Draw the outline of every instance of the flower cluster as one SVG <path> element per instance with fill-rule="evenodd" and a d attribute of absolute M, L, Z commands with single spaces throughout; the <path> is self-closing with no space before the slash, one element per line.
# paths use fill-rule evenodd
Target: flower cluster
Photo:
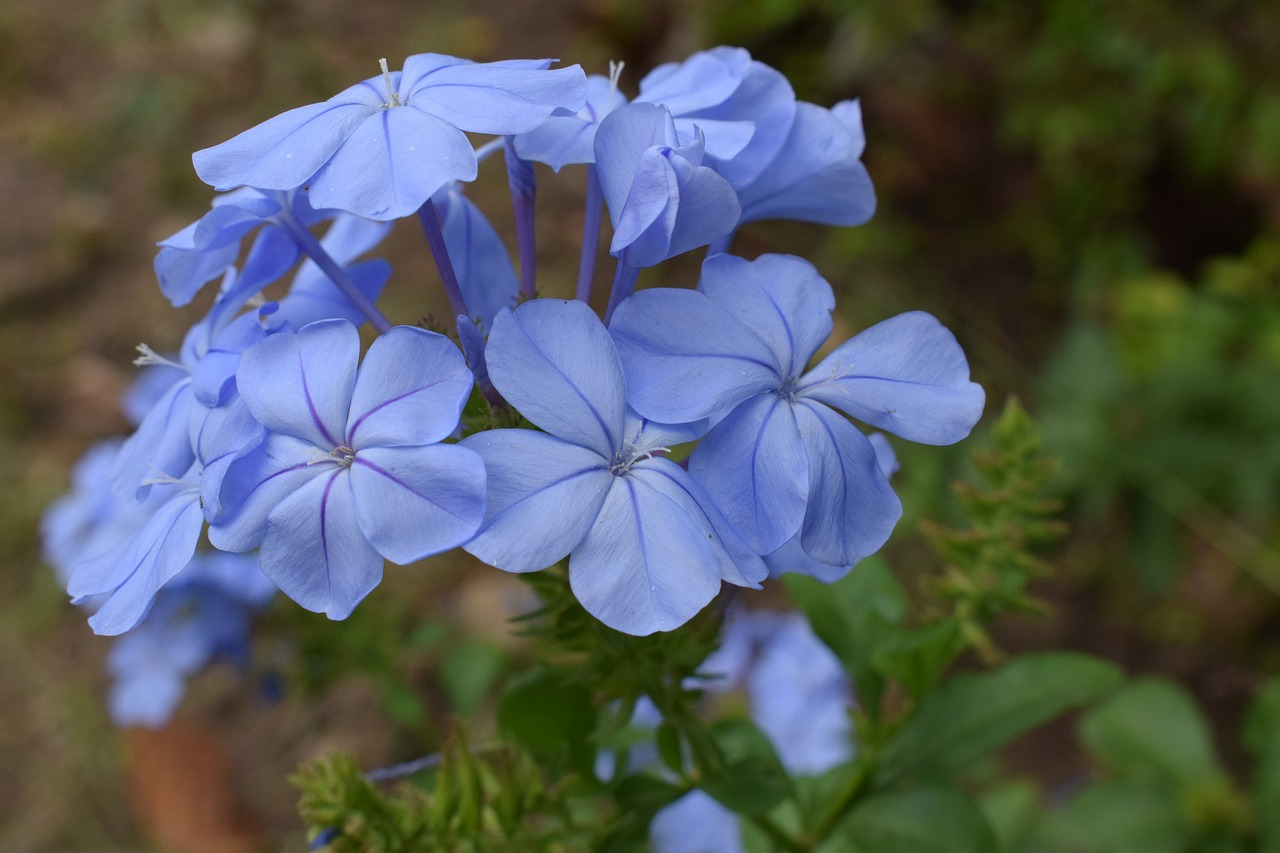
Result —
<path fill-rule="evenodd" d="M 834 225 L 859 225 L 875 210 L 857 101 L 826 108 L 798 101 L 784 77 L 740 49 L 718 48 L 651 71 L 630 102 L 619 89 L 620 66 L 603 78 L 542 59 L 479 63 L 433 54 L 416 55 L 318 104 L 295 108 L 193 156 L 198 176 L 220 191 L 207 215 L 161 243 L 155 269 L 165 296 L 181 306 L 218 281 L 211 307 L 172 357 L 141 347 L 149 372 L 127 401 L 138 430 L 116 447 L 93 451 L 99 487 L 74 524 L 58 520 L 47 544 L 74 600 L 93 607 L 93 630 L 114 635 L 134 630 L 210 551 L 257 552 L 262 573 L 298 605 L 344 619 L 381 580 L 384 559 L 402 565 L 458 547 L 507 572 L 538 571 L 567 558 L 571 587 L 587 610 L 616 630 L 638 635 L 677 628 L 715 597 L 723 582 L 754 588 L 776 571 L 805 571 L 829 581 L 884 544 L 901 512 L 876 445 L 849 418 L 919 443 L 946 444 L 963 439 L 981 414 L 984 398 L 954 337 L 928 314 L 913 312 L 880 322 L 812 361 L 833 330 L 834 291 L 810 263 L 792 255 L 730 255 L 736 229 L 758 219 L 787 218 Z M 540 298 L 533 253 L 537 165 L 586 170 L 585 226 L 577 286 L 549 285 L 575 299 Z M 391 267 L 369 255 L 399 218 L 420 223 L 457 322 L 446 334 L 391 322 L 378 307 Z M 513 196 L 519 273 L 496 230 L 464 193 L 484 160 L 501 150 Z M 707 246 L 701 277 L 693 289 L 635 288 L 640 270 Z M 602 316 L 590 307 L 599 233 L 607 213 L 616 268 Z"/>

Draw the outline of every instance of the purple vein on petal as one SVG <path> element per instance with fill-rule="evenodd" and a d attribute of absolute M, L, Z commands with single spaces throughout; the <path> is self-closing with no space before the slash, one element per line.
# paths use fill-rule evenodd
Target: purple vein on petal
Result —
<path fill-rule="evenodd" d="M 324 565 L 326 577 L 326 586 L 332 590 L 332 581 L 330 568 L 331 564 L 328 546 L 327 527 L 327 507 L 330 493 L 337 478 L 342 473 L 341 469 L 332 474 L 329 481 L 326 485 L 320 503 L 320 528 L 322 552 L 324 556 Z"/>
<path fill-rule="evenodd" d="M 353 464 L 359 464 L 382 476 L 428 503 L 464 523 L 468 521 L 447 508 L 423 494 L 418 492 L 407 484 L 389 472 L 357 455 Z"/>
<path fill-rule="evenodd" d="M 301 351 L 298 355 L 299 367 L 303 389 L 309 412 L 314 423 L 324 437 L 330 444 L 332 448 L 338 447 L 340 442 L 333 438 L 321 420 L 315 407 L 310 393 L 305 366 L 303 362 Z"/>
<path fill-rule="evenodd" d="M 354 442 L 356 434 L 367 418 L 384 408 L 416 394 L 420 393 L 452 379 L 453 374 L 435 382 L 412 389 L 401 394 L 390 398 L 370 408 L 358 418 L 348 431 L 348 439 Z"/>

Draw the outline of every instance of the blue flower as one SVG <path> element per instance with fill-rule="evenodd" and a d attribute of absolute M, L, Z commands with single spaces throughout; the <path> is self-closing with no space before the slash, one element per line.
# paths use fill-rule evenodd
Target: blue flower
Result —
<path fill-rule="evenodd" d="M 485 474 L 480 457 L 467 448 L 439 443 L 454 431 L 473 381 L 459 350 L 442 335 L 400 325 L 377 338 L 357 371 L 360 343 L 356 327 L 346 320 L 327 320 L 308 325 L 294 334 L 275 334 L 244 353 L 236 377 L 242 398 L 268 434 L 259 446 L 232 463 L 221 488 L 223 511 L 210 527 L 210 541 L 222 550 L 245 551 L 259 546 L 262 571 L 301 606 L 342 620 L 381 581 L 383 558 L 402 565 L 457 546 L 473 535 L 484 514 Z"/>
<path fill-rule="evenodd" d="M 830 566 L 847 566 L 881 547 L 902 511 L 879 466 L 873 447 L 843 414 L 911 440 L 943 445 L 963 438 L 982 414 L 983 389 L 969 381 L 967 362 L 953 336 L 928 314 L 913 311 L 886 321 L 850 339 L 810 371 L 805 367 L 832 330 L 833 291 L 809 263 L 791 256 L 766 255 L 752 262 L 724 254 L 706 260 L 698 291 L 657 289 L 635 294 L 618 308 L 611 325 L 635 408 L 645 416 L 674 422 L 711 418 L 716 424 L 690 456 L 690 472 L 706 487 L 730 521 L 759 554 L 771 554 L 799 532 L 804 552 Z"/>
<path fill-rule="evenodd" d="M 539 571 L 568 556 L 571 588 L 585 608 L 608 626 L 637 636 L 675 628 L 690 619 L 717 594 L 722 580 L 753 588 L 764 575 L 764 564 L 744 545 L 682 468 L 660 455 L 669 445 L 696 439 L 700 426 L 669 426 L 639 418 L 628 407 L 622 370 L 609 335 L 594 313 L 582 302 L 541 299 L 496 318 L 486 352 L 491 380 L 509 403 L 544 432 L 517 429 L 488 431 L 465 438 L 461 444 L 483 455 L 489 474 L 489 492 L 484 524 L 465 549 L 492 565 L 513 572 Z"/>
<path fill-rule="evenodd" d="M 767 219 L 791 219 L 831 225 L 851 226 L 863 224 L 873 215 L 876 205 L 875 192 L 869 175 L 860 158 L 865 144 L 859 102 L 845 101 L 828 110 L 809 103 L 798 102 L 794 121 L 783 144 L 770 163 L 752 181 L 736 184 L 742 209 L 741 223 Z"/>
<path fill-rule="evenodd" d="M 704 137 L 698 130 L 690 141 L 681 142 L 669 110 L 652 104 L 632 104 L 610 113 L 601 124 L 595 138 L 596 161 L 600 182 L 615 232 L 609 251 L 629 268 L 651 267 L 666 259 L 706 244 L 730 231 L 740 218 L 740 207 L 732 186 L 712 169 L 703 165 Z"/>
<path fill-rule="evenodd" d="M 627 104 L 626 97 L 617 90 L 616 75 L 620 70 L 619 65 L 610 77 L 591 75 L 587 77 L 585 106 L 572 116 L 552 116 L 534 130 L 514 137 L 513 144 L 518 155 L 525 160 L 545 163 L 558 172 L 566 165 L 595 163 L 594 141 L 599 125 L 607 115 Z"/>
<path fill-rule="evenodd" d="M 118 639 L 107 656 L 107 667 L 113 679 L 108 701 L 111 717 L 118 726 L 158 727 L 166 724 L 182 699 L 187 678 L 220 656 L 241 664 L 247 657 L 250 612 L 266 603 L 277 590 L 260 572 L 255 558 L 214 552 L 196 557 L 182 573 L 160 591 L 155 605 L 137 628 Z"/>
<path fill-rule="evenodd" d="M 680 63 L 669 63 L 655 68 L 640 82 L 640 93 L 634 102 L 659 104 L 670 110 L 681 138 L 689 141 L 699 132 L 705 134 L 708 164 L 737 188 L 753 181 L 777 157 L 797 112 L 793 89 L 781 72 L 753 59 L 745 49 L 722 46 L 694 54 Z"/>
<path fill-rule="evenodd" d="M 451 180 L 473 181 L 477 170 L 476 154 L 463 131 L 505 135 L 529 132 L 557 111 L 575 112 L 583 106 L 586 79 L 578 66 L 548 71 L 550 60 L 516 60 L 481 64 L 437 54 L 420 54 L 407 58 L 402 72 L 387 72 L 352 86 L 327 101 L 287 111 L 215 147 L 196 152 L 192 160 L 201 179 L 221 190 L 245 185 L 261 189 L 290 190 L 309 183 L 312 203 L 318 208 L 333 208 L 380 220 L 400 218 L 416 211 L 441 187 Z"/>

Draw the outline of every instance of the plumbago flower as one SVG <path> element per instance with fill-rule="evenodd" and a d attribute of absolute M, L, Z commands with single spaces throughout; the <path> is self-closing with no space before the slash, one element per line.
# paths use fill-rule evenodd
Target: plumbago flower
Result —
<path fill-rule="evenodd" d="M 407 58 L 402 71 L 390 72 L 383 60 L 383 74 L 352 86 L 327 101 L 290 110 L 213 147 L 195 153 L 193 161 L 200 178 L 220 190 L 244 185 L 264 190 L 291 190 L 309 183 L 312 204 L 319 208 L 334 208 L 377 220 L 391 220 L 414 213 L 450 180 L 472 181 L 478 172 L 475 152 L 463 131 L 504 135 L 529 132 L 555 113 L 572 114 L 583 107 L 586 83 L 579 66 L 550 70 L 551 60 L 514 60 L 484 64 L 428 52 Z"/>
<path fill-rule="evenodd" d="M 596 161 L 600 182 L 615 231 L 609 251 L 627 268 L 648 267 L 709 242 L 733 229 L 742 212 L 731 184 L 703 163 L 705 136 L 696 130 L 691 140 L 681 141 L 669 109 L 651 104 L 632 104 L 610 113 L 601 123 L 595 138 Z"/>
<path fill-rule="evenodd" d="M 660 455 L 668 446 L 696 438 L 701 426 L 674 426 L 641 418 L 628 408 L 622 370 L 608 333 L 591 309 L 581 302 L 541 299 L 496 317 L 486 353 L 491 380 L 510 404 L 544 432 L 518 429 L 492 430 L 469 436 L 461 444 L 483 456 L 489 474 L 488 499 L 483 525 L 465 549 L 486 562 L 513 573 L 541 570 L 568 556 L 570 586 L 584 607 L 608 626 L 637 636 L 674 628 L 689 620 L 718 593 L 722 581 L 755 588 L 767 573 L 761 559 L 746 546 L 684 469 Z"/>
<path fill-rule="evenodd" d="M 302 607 L 342 620 L 381 581 L 384 557 L 401 565 L 456 547 L 472 537 L 485 511 L 485 472 L 480 456 L 467 448 L 439 443 L 455 430 L 473 381 L 459 350 L 443 336 L 414 327 L 398 326 L 378 337 L 357 371 L 360 343 L 355 326 L 339 318 L 308 324 L 295 334 L 275 334 L 244 352 L 236 376 L 241 395 L 253 416 L 268 432 L 260 445 L 232 463 L 223 482 L 221 499 L 226 511 L 210 526 L 210 542 L 226 551 L 260 550 L 261 570 Z"/>
<path fill-rule="evenodd" d="M 720 254 L 706 260 L 697 291 L 657 289 L 637 293 L 619 307 L 610 324 L 636 411 L 647 417 L 678 422 L 709 418 L 716 424 L 690 456 L 690 470 L 757 553 L 770 554 L 798 534 L 805 553 L 830 566 L 848 566 L 882 547 L 902 511 L 866 437 L 844 418 L 844 413 L 909 440 L 946 445 L 966 436 L 981 414 L 985 393 L 969 379 L 968 365 L 954 337 L 927 313 L 912 312 L 887 320 L 847 341 L 811 370 L 805 367 L 832 330 L 833 291 L 810 264 L 794 256 L 766 255 L 753 262 Z"/>

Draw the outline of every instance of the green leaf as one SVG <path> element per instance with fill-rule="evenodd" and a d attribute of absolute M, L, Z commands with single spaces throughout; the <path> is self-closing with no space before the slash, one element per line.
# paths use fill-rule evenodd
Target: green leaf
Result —
<path fill-rule="evenodd" d="M 1135 682 L 1081 719 L 1080 726 L 1081 737 L 1089 749 L 1125 775 L 1168 777 L 1184 786 L 1225 775 L 1214 754 L 1207 723 L 1188 694 L 1175 683 L 1158 679 L 1144 679 Z"/>
<path fill-rule="evenodd" d="M 869 797 L 858 804 L 841 824 L 838 831 L 848 844 L 850 853 L 971 853 L 997 850 L 997 840 L 981 811 L 959 791 L 945 788 L 919 788 L 908 791 L 882 794 Z"/>
<path fill-rule="evenodd" d="M 805 614 L 818 637 L 838 656 L 857 684 L 860 700 L 871 716 L 877 716 L 885 680 L 873 661 L 877 651 L 895 643 L 900 632 L 898 628 L 906 609 L 906 593 L 884 562 L 875 556 L 862 561 L 845 577 L 832 584 L 825 584 L 804 575 L 790 574 L 783 576 L 783 582 L 793 599 Z"/>
<path fill-rule="evenodd" d="M 1246 717 L 1244 729 L 1244 743 L 1254 755 L 1257 761 L 1252 791 L 1258 833 L 1265 853 L 1280 853 L 1280 810 L 1274 806 L 1280 802 L 1280 678 L 1266 684 L 1252 704 Z"/>
<path fill-rule="evenodd" d="M 980 800 L 980 806 L 989 824 L 999 841 L 998 849 L 1007 853 L 1023 850 L 1033 830 L 1039 816 L 1039 798 L 1036 786 L 1026 780 L 1016 780 L 1004 784 L 983 794 Z"/>
<path fill-rule="evenodd" d="M 916 629 L 887 629 L 881 638 L 881 646 L 872 654 L 872 664 L 878 671 L 901 682 L 913 698 L 919 699 L 937 680 L 964 645 L 959 624 L 955 619 L 950 618 Z"/>
<path fill-rule="evenodd" d="M 467 641 L 450 650 L 441 663 L 441 680 L 455 711 L 460 717 L 469 718 L 475 714 L 502 672 L 506 659 L 501 651 L 492 645 L 476 641 Z"/>
<path fill-rule="evenodd" d="M 750 720 L 740 717 L 730 717 L 717 722 L 710 731 L 725 760 L 723 771 L 700 780 L 700 787 L 730 810 L 744 814 L 757 814 L 764 813 L 778 804 L 790 793 L 791 783 L 769 740 Z"/>
<path fill-rule="evenodd" d="M 898 730 L 882 751 L 875 781 L 882 788 L 908 776 L 949 774 L 968 768 L 1024 732 L 1070 708 L 1093 701 L 1118 686 L 1122 676 L 1115 665 L 1084 655 L 1071 653 L 1048 653 L 1020 657 L 992 672 L 957 676 L 926 697 L 912 716 Z"/>
<path fill-rule="evenodd" d="M 1084 791 L 1048 821 L 1042 835 L 1054 848 L 1092 853 L 1184 853 L 1192 837 L 1192 830 L 1182 814 L 1176 789 L 1171 781 L 1147 778 L 1110 781 L 1097 784 Z"/>
<path fill-rule="evenodd" d="M 577 761 L 584 761 L 589 751 L 587 740 L 595 725 L 595 713 L 589 692 L 584 686 L 564 682 L 556 673 L 542 669 L 534 669 L 510 681 L 501 698 L 498 707 L 498 726 L 518 743 L 535 752 L 555 753 L 565 749 Z"/>
<path fill-rule="evenodd" d="M 655 740 L 659 755 L 667 767 L 675 773 L 679 774 L 684 772 L 683 752 L 678 732 L 669 722 L 663 721 L 656 730 Z"/>

